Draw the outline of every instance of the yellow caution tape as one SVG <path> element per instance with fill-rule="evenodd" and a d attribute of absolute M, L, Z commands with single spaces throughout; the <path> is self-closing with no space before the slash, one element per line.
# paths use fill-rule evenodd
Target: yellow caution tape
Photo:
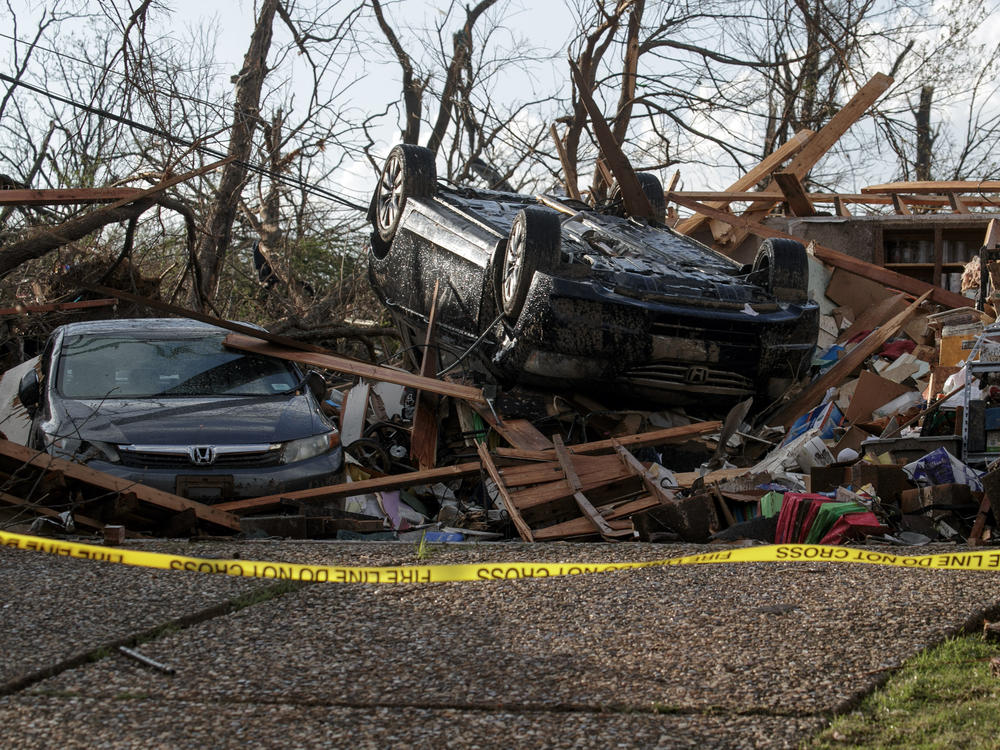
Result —
<path fill-rule="evenodd" d="M 908 556 L 847 547 L 798 544 L 789 544 L 731 548 L 705 553 L 652 561 L 617 563 L 496 563 L 370 567 L 313 565 L 228 559 L 197 558 L 122 548 L 113 548 L 9 533 L 0 531 L 0 545 L 50 554 L 151 568 L 222 574 L 233 576 L 320 582 L 371 583 L 423 583 L 554 577 L 663 566 L 759 562 L 834 562 L 884 565 L 913 568 L 960 570 L 1000 570 L 1000 552 L 965 552 Z"/>

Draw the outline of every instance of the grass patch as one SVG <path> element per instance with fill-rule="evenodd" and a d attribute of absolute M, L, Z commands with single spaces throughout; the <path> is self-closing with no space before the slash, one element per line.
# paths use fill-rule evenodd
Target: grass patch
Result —
<path fill-rule="evenodd" d="M 1000 679 L 992 674 L 990 660 L 1000 654 L 1000 648 L 978 636 L 966 636 L 952 639 L 915 657 L 898 673 L 891 677 L 882 689 L 866 698 L 858 709 L 835 719 L 830 727 L 802 747 L 811 749 L 874 748 L 905 748 L 909 750 L 994 748 L 998 746 L 997 704 L 1000 699 Z"/>

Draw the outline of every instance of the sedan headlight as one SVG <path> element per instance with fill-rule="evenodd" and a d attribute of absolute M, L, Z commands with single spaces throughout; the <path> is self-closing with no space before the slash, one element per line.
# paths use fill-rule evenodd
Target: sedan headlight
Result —
<path fill-rule="evenodd" d="M 291 441 L 284 444 L 281 462 L 286 464 L 306 460 L 331 450 L 339 444 L 339 434 L 336 430 L 323 434 Z"/>
<path fill-rule="evenodd" d="M 117 463 L 121 461 L 116 445 L 100 441 L 90 441 L 73 437 L 66 437 L 45 434 L 48 451 L 53 456 L 85 464 L 94 459 Z"/>

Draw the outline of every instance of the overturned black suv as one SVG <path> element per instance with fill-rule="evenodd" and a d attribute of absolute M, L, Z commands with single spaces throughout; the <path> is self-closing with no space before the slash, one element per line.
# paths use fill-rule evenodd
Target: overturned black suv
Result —
<path fill-rule="evenodd" d="M 368 267 L 372 285 L 410 343 L 417 346 L 431 310 L 435 281 L 439 281 L 436 334 L 453 358 L 470 349 L 498 379 L 560 389 L 590 390 L 654 404 L 680 404 L 766 396 L 772 379 L 796 378 L 808 367 L 817 335 L 818 306 L 807 297 L 807 256 L 803 245 L 790 240 L 765 240 L 751 266 L 743 266 L 666 226 L 663 188 L 653 175 L 637 175 L 656 217 L 651 221 L 628 218 L 614 201 L 600 210 L 577 200 L 446 186 L 437 182 L 433 153 L 426 149 L 406 144 L 393 148 L 382 170 L 369 212 L 372 229 Z"/>

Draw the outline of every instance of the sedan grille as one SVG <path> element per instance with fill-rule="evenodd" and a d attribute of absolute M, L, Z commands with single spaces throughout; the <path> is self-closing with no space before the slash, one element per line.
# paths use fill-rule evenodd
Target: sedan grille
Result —
<path fill-rule="evenodd" d="M 281 449 L 276 446 L 213 446 L 213 461 L 204 461 L 205 451 L 198 451 L 196 446 L 146 446 L 123 446 L 120 450 L 121 463 L 125 466 L 133 468 L 156 469 L 181 469 L 188 470 L 195 466 L 203 468 L 259 468 L 279 465 L 281 460 Z"/>

